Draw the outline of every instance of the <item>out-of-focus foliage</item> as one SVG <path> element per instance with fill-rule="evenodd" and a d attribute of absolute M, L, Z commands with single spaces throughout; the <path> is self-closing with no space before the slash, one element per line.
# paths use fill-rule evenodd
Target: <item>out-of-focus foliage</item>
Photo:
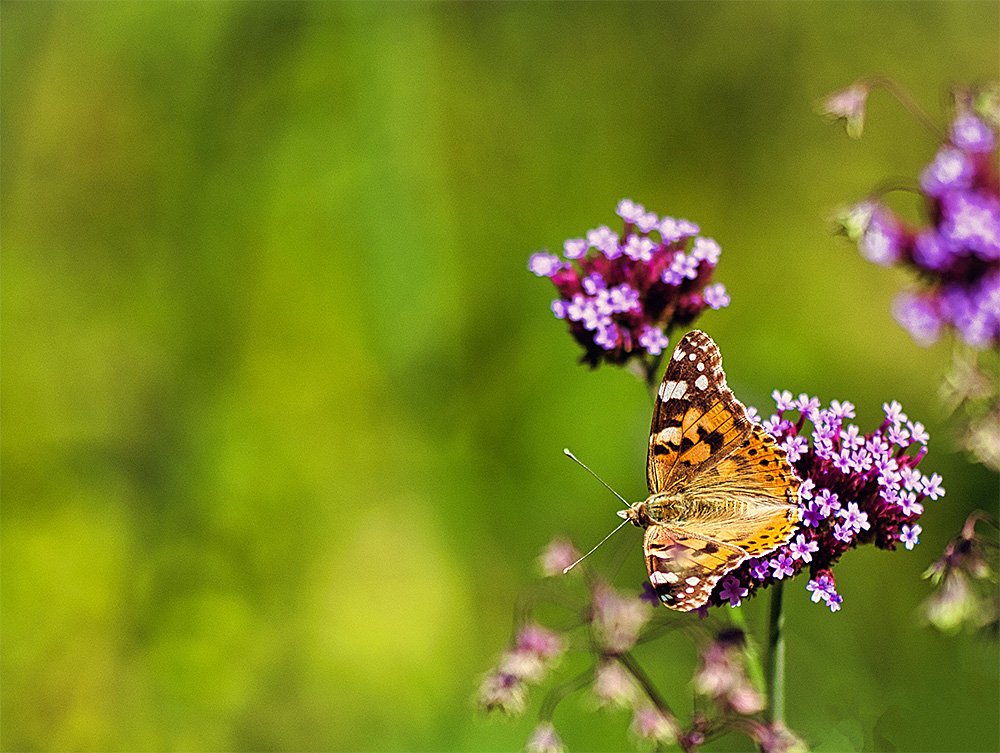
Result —
<path fill-rule="evenodd" d="M 577 366 L 578 348 L 548 311 L 549 285 L 526 272 L 528 254 L 603 223 L 620 197 L 696 222 L 725 249 L 717 273 L 733 304 L 698 321 L 722 347 L 731 384 L 743 401 L 763 406 L 773 387 L 855 402 L 864 417 L 896 398 L 933 436 L 926 467 L 943 475 L 948 495 L 926 509 L 920 545 L 911 552 L 851 551 L 840 565 L 845 609 L 834 615 L 810 602 L 803 581 L 787 587 L 788 722 L 815 750 L 997 749 L 997 645 L 920 628 L 918 606 L 929 588 L 920 577 L 973 508 L 996 504 L 997 477 L 965 460 L 935 399 L 950 352 L 947 342 L 923 351 L 891 319 L 888 305 L 902 278 L 869 265 L 829 230 L 824 218 L 889 175 L 915 175 L 937 148 L 926 132 L 887 98 L 872 97 L 863 140 L 851 141 L 812 112 L 816 99 L 874 70 L 894 76 L 935 113 L 945 83 L 996 76 L 996 6 L 945 1 L 881 3 L 4 3 L 1 9 L 2 430 L 0 740 L 4 750 L 95 749 L 497 750 L 521 747 L 536 720 L 482 721 L 470 702 L 482 673 L 508 637 L 513 606 L 543 544 L 558 532 L 585 546 L 616 523 L 612 498 L 560 454 L 568 445 L 631 499 L 641 497 L 649 405 L 644 386 L 624 371 Z M 558 731 L 571 750 L 619 749 L 629 720 L 569 700 L 557 712 Z M 695 656 L 681 639 L 642 659 L 672 703 L 688 703 Z M 636 531 L 627 531 L 594 559 L 624 589 L 643 578 Z M 748 609 L 752 629 L 767 609 L 759 598 Z"/>

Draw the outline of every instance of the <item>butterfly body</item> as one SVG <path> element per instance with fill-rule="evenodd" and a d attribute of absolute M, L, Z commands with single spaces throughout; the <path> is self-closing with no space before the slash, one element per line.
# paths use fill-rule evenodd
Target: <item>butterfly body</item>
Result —
<path fill-rule="evenodd" d="M 704 494 L 692 494 L 685 491 L 653 495 L 640 503 L 647 517 L 655 523 L 680 525 L 692 520 L 722 520 L 745 512 L 745 506 L 739 500 L 729 497 L 713 499 Z"/>
<path fill-rule="evenodd" d="M 618 514 L 645 530 L 644 549 L 650 581 L 664 605 L 685 612 L 705 605 L 718 581 L 751 557 L 769 553 L 789 542 L 799 518 L 797 492 L 800 482 L 782 450 L 762 427 L 749 421 L 744 407 L 727 387 L 719 350 L 709 336 L 696 330 L 683 337 L 672 355 L 659 390 L 651 428 L 647 465 L 648 497 Z"/>

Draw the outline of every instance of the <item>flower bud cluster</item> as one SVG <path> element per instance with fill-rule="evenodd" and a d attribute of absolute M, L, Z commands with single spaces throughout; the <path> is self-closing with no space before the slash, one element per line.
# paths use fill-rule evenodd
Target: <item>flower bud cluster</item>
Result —
<path fill-rule="evenodd" d="M 697 692 L 707 695 L 724 707 L 745 715 L 753 714 L 764 709 L 764 698 L 753 686 L 746 674 L 744 663 L 744 657 L 746 641 L 742 631 L 735 629 L 724 631 L 713 641 L 704 646 L 701 651 L 701 665 L 694 676 L 694 685 Z"/>

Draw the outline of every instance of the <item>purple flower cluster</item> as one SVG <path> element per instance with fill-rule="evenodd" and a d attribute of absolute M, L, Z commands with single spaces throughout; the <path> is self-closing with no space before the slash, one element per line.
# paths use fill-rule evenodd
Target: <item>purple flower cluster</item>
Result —
<path fill-rule="evenodd" d="M 617 206 L 617 213 L 624 221 L 624 231 L 620 236 L 605 225 L 587 232 L 586 237 L 564 241 L 563 259 L 544 251 L 531 255 L 528 268 L 537 275 L 550 278 L 559 293 L 551 307 L 556 317 L 567 321 L 572 335 L 585 349 L 583 360 L 595 368 L 601 361 L 620 365 L 632 358 L 658 357 L 668 344 L 668 333 L 673 326 L 688 326 L 706 307 L 720 309 L 731 302 L 722 284 L 709 284 L 722 249 L 714 240 L 699 236 L 699 227 L 689 221 L 657 216 L 625 198 Z"/>
<path fill-rule="evenodd" d="M 513 648 L 503 653 L 497 666 L 487 674 L 480 685 L 478 703 L 485 710 L 500 710 L 512 714 L 518 714 L 526 708 L 528 686 L 542 681 L 549 670 L 566 649 L 563 636 L 531 622 L 519 630 Z"/>
<path fill-rule="evenodd" d="M 1000 345 L 1000 182 L 997 165 L 998 126 L 970 93 L 956 97 L 957 114 L 950 125 L 948 138 L 919 176 L 919 191 L 926 207 L 927 223 L 909 225 L 878 199 L 869 199 L 849 209 L 838 220 L 841 230 L 858 245 L 861 255 L 873 263 L 887 267 L 902 264 L 916 270 L 923 285 L 917 290 L 900 292 L 891 307 L 894 317 L 919 345 L 929 345 L 937 341 L 945 328 L 952 327 L 967 344 L 978 349 Z"/>
<path fill-rule="evenodd" d="M 821 601 L 833 611 L 839 611 L 843 597 L 837 593 L 831 566 L 849 549 L 868 542 L 893 551 L 898 543 L 911 550 L 917 543 L 921 529 L 917 522 L 926 500 L 935 500 L 945 494 L 939 474 L 925 476 L 916 468 L 925 455 L 929 436 L 921 423 L 909 420 L 896 401 L 883 406 L 886 418 L 876 431 L 864 435 L 855 424 L 844 423 L 856 415 L 852 403 L 833 400 L 829 408 L 821 409 L 819 400 L 804 394 L 794 399 L 790 392 L 773 392 L 777 413 L 761 423 L 754 408 L 748 409 L 749 416 L 763 426 L 782 447 L 802 481 L 799 491 L 801 520 L 789 543 L 765 557 L 752 558 L 719 582 L 709 603 L 737 605 L 750 593 L 808 569 L 811 577 L 806 587 L 815 603 Z M 808 437 L 804 431 L 806 420 L 813 425 Z"/>

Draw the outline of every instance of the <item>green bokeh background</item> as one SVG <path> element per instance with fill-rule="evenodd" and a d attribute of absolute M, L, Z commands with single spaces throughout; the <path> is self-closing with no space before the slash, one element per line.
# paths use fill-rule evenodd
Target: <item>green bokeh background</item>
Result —
<path fill-rule="evenodd" d="M 535 719 L 484 720 L 471 703 L 479 678 L 508 638 L 516 595 L 533 580 L 536 553 L 557 532 L 587 546 L 616 523 L 614 499 L 560 454 L 569 445 L 629 498 L 641 498 L 650 405 L 643 386 L 623 370 L 577 366 L 578 349 L 548 310 L 552 286 L 525 271 L 529 253 L 608 222 L 620 197 L 696 222 L 724 248 L 718 272 L 734 303 L 698 321 L 720 342 L 735 393 L 766 410 L 773 387 L 855 402 L 862 428 L 875 428 L 885 401 L 897 398 L 933 435 L 923 470 L 943 473 L 948 496 L 927 506 L 922 544 L 911 552 L 851 551 L 836 570 L 845 608 L 835 616 L 810 602 L 801 580 L 788 587 L 788 722 L 817 750 L 998 750 L 997 644 L 963 636 L 946 638 L 919 624 L 917 606 L 929 589 L 920 576 L 972 508 L 997 505 L 997 479 L 956 452 L 935 395 L 951 346 L 920 349 L 890 320 L 889 301 L 907 276 L 868 265 L 825 222 L 831 211 L 889 176 L 914 176 L 933 154 L 936 142 L 884 92 L 873 96 L 865 138 L 855 143 L 813 113 L 815 99 L 870 72 L 892 74 L 936 115 L 947 83 L 996 77 L 1000 22 L 996 2 L 867 3 L 2 3 L 2 491 L 0 730 L 3 750 L 500 750 L 521 748 Z M 594 713 L 584 698 L 562 704 L 555 721 L 573 751 L 624 748 L 628 715 Z M 670 699 L 689 708 L 690 642 L 670 637 L 640 656 Z M 594 559 L 625 588 L 643 579 L 638 531 L 629 529 Z M 755 598 L 746 611 L 758 627 L 767 601 Z M 751 747 L 734 736 L 715 748 Z"/>

